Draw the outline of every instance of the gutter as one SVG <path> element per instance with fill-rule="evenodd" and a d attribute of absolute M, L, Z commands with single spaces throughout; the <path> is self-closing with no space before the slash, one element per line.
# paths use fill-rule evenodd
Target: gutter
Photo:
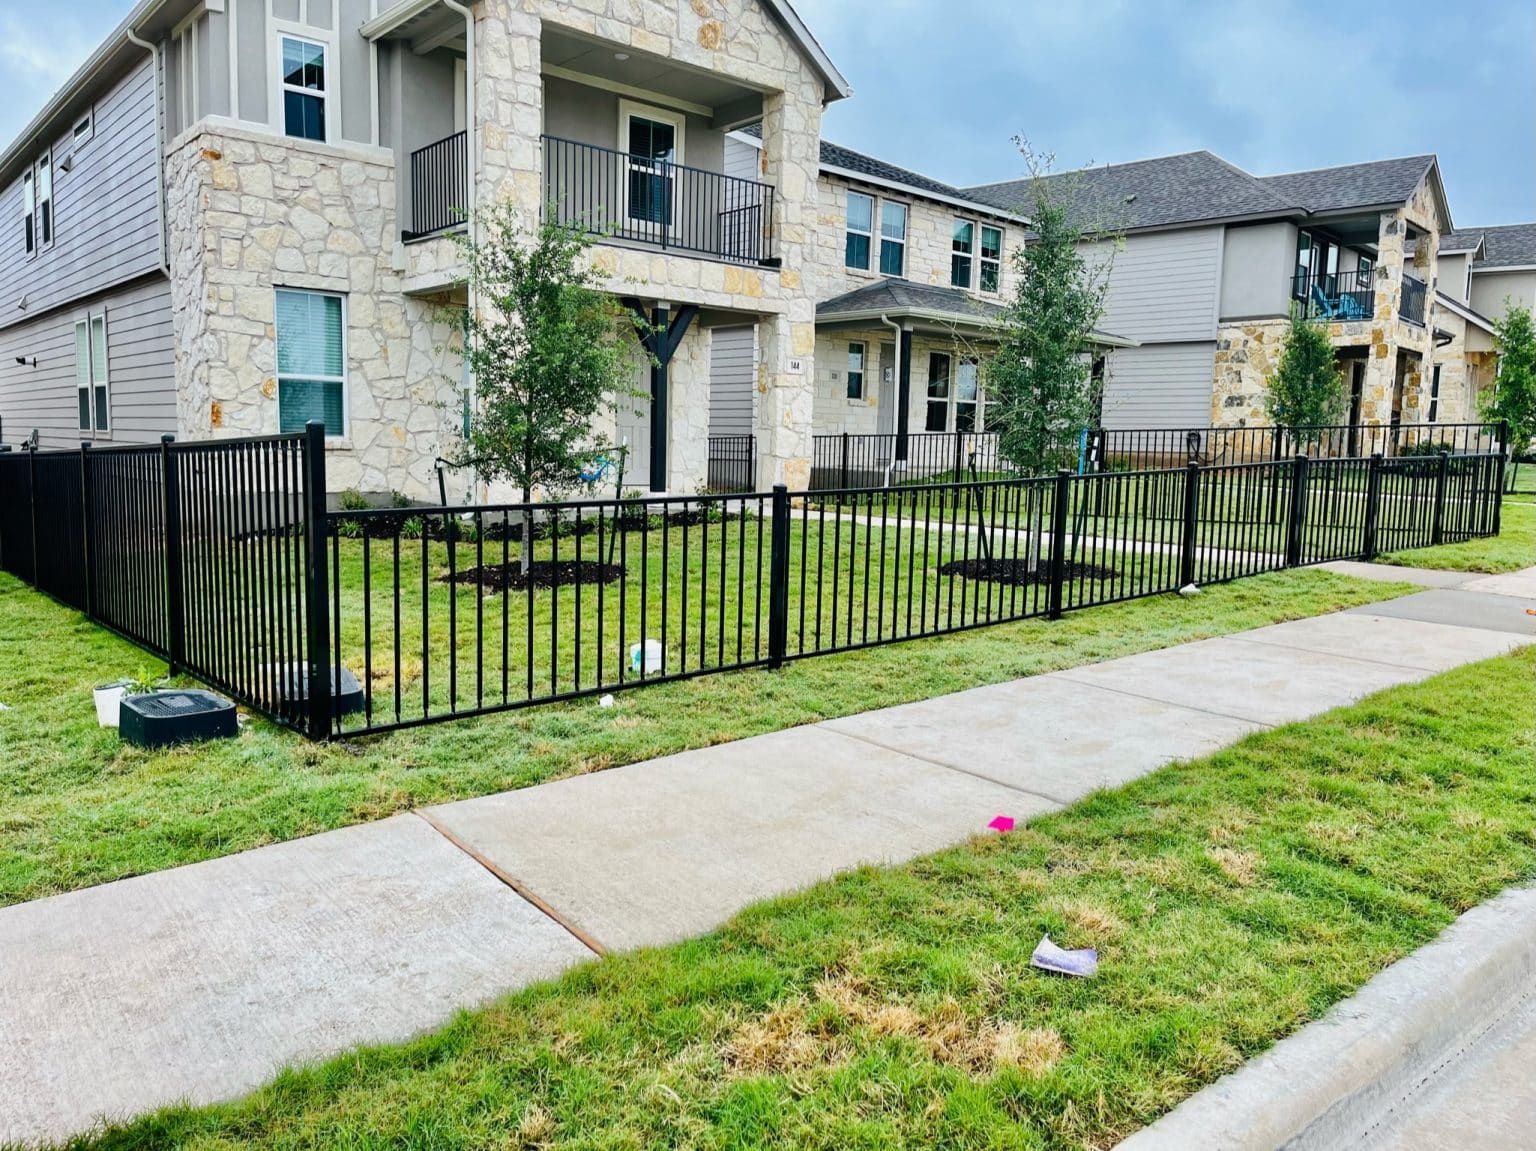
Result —
<path fill-rule="evenodd" d="M 156 160 L 158 252 L 160 268 L 168 280 L 172 279 L 168 248 L 168 211 L 165 169 L 165 152 L 162 74 L 162 57 L 160 47 L 139 37 L 131 26 L 124 31 L 128 42 L 150 53 L 154 75 Z"/>

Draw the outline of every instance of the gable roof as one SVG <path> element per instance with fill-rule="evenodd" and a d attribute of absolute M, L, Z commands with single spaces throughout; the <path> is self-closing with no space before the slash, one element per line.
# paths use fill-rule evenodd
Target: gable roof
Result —
<path fill-rule="evenodd" d="M 1424 179 L 1437 168 L 1436 156 L 1428 154 L 1260 177 L 1261 181 L 1292 201 L 1303 205 L 1313 214 L 1402 203 L 1410 198 Z M 1449 220 L 1442 195 L 1439 207 L 1448 228 Z"/>
<path fill-rule="evenodd" d="M 823 139 L 819 146 L 819 162 L 823 171 L 873 183 L 902 189 L 968 209 L 1000 217 L 1023 220 L 1011 210 L 1003 210 L 970 194 L 964 189 L 935 180 L 913 171 Z M 756 123 L 741 129 L 740 134 L 754 140 L 761 140 L 761 123 Z"/>
<path fill-rule="evenodd" d="M 1536 267 L 1536 223 L 1519 224 L 1488 227 L 1465 232 L 1458 232 L 1442 239 L 1442 251 L 1446 239 L 1476 234 L 1481 236 L 1484 242 L 1484 255 L 1474 263 L 1474 272 L 1515 268 Z"/>
<path fill-rule="evenodd" d="M 1074 226 L 1088 230 L 1134 230 L 1222 219 L 1298 213 L 1298 206 L 1279 192 L 1206 150 L 1127 163 L 1088 168 L 1044 177 L 1047 190 L 1070 190 L 1069 219 Z M 1031 180 L 1020 179 L 966 188 L 968 196 L 1017 212 L 1031 199 Z"/>

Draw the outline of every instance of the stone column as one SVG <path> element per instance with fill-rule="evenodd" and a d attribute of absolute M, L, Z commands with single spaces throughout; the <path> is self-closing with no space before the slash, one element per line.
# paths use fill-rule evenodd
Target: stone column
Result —
<path fill-rule="evenodd" d="M 542 161 L 543 87 L 541 75 L 541 19 L 520 0 L 484 0 L 476 9 L 476 71 L 473 104 L 477 141 L 477 200 L 482 209 L 494 203 L 513 202 L 528 228 L 538 225 L 542 198 Z"/>
<path fill-rule="evenodd" d="M 1396 372 L 1398 311 L 1401 298 L 1406 224 L 1401 210 L 1382 213 L 1379 227 L 1377 260 L 1374 273 L 1375 298 L 1369 351 L 1362 388 L 1361 423 L 1386 425 L 1391 419 L 1391 401 Z"/>
<path fill-rule="evenodd" d="M 764 98 L 763 139 L 763 179 L 775 188 L 774 235 L 782 267 L 778 274 L 785 298 L 785 311 L 764 318 L 759 327 L 758 479 L 760 488 L 783 482 L 793 489 L 807 487 L 810 477 L 815 384 L 815 311 L 816 289 L 811 244 L 817 209 L 821 97 L 819 91 L 773 93 Z"/>

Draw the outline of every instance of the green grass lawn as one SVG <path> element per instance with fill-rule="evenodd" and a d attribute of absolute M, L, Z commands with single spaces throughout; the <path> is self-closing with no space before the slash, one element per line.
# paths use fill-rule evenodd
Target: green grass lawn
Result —
<path fill-rule="evenodd" d="M 1458 914 L 1532 874 L 1536 861 L 1536 652 L 1529 650 L 1383 693 L 1315 720 L 1259 734 L 1207 759 L 1178 765 L 1027 826 L 899 867 L 863 870 L 747 911 L 711 937 L 608 958 L 459 1018 L 440 1033 L 401 1047 L 362 1051 L 280 1079 L 242 1102 L 203 1110 L 166 1112 L 79 1146 L 119 1149 L 480 1148 L 684 1149 L 1105 1148 L 1326 1010 L 1387 965 L 1433 938 Z M 1098 946 L 1103 968 L 1095 981 L 1072 981 L 1031 971 L 1027 957 L 1044 931 L 1067 946 Z"/>
<path fill-rule="evenodd" d="M 374 819 L 416 806 L 500 791 L 834 717 L 1351 606 L 1413 590 L 1405 586 L 1368 583 L 1314 570 L 1296 570 L 1209 589 L 1199 598 L 1160 597 L 1069 615 L 1059 622 L 1033 621 L 794 663 L 780 671 L 724 674 L 622 694 L 613 709 L 582 702 L 455 722 L 373 738 L 314 745 L 261 720 L 251 721 L 237 741 L 150 753 L 122 746 L 115 732 L 97 728 L 89 688 L 120 676 L 165 670 L 150 657 L 13 579 L 0 574 L 0 704 L 0 844 L 0 906 Z"/>
<path fill-rule="evenodd" d="M 1501 535 L 1438 547 L 1398 552 L 1381 557 L 1380 562 L 1401 566 L 1469 572 L 1505 573 L 1536 565 L 1536 501 L 1512 495 L 1503 501 Z M 1527 465 L 1535 474 L 1536 465 Z"/>

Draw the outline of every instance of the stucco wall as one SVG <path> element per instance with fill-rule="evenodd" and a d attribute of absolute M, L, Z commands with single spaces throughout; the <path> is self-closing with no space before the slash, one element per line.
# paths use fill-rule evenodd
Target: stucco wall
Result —
<path fill-rule="evenodd" d="M 1501 319 L 1510 303 L 1529 309 L 1536 308 L 1536 271 L 1519 271 L 1505 272 L 1474 270 L 1471 305 L 1477 312 L 1494 319 Z"/>

